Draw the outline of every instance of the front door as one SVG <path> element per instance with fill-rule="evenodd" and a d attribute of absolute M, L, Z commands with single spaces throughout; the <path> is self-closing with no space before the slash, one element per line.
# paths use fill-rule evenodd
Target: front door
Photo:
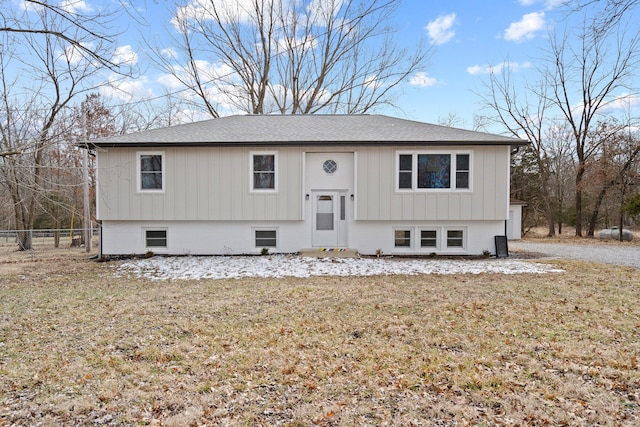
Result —
<path fill-rule="evenodd" d="M 346 245 L 346 196 L 337 191 L 317 191 L 313 193 L 313 247 L 333 247 Z"/>

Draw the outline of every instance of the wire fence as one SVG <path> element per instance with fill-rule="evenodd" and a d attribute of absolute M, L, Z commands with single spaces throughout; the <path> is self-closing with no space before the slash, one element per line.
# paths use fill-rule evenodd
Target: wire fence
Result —
<path fill-rule="evenodd" d="M 57 238 L 61 245 L 78 246 L 82 245 L 83 236 L 86 229 L 80 228 L 66 229 L 44 229 L 22 230 L 0 230 L 0 243 L 7 244 L 17 243 L 19 237 L 27 233 L 31 236 L 31 240 L 33 244 L 52 244 Z M 99 236 L 99 232 L 98 228 L 91 228 L 90 231 L 93 237 Z"/>

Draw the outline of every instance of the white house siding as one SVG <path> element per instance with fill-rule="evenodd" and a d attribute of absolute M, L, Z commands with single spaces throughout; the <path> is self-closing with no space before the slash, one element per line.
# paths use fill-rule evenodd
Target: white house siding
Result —
<path fill-rule="evenodd" d="M 295 253 L 304 248 L 312 247 L 311 232 L 311 225 L 304 221 L 261 221 L 255 222 L 235 221 L 103 221 L 101 249 L 103 255 L 136 254 L 143 254 L 150 251 L 161 254 L 196 255 L 259 254 L 263 248 L 255 245 L 255 229 L 277 230 L 278 247 L 268 249 L 272 253 Z M 504 221 L 448 221 L 444 222 L 406 221 L 349 221 L 349 246 L 358 250 L 361 254 L 374 255 L 380 251 L 385 255 L 427 255 L 434 253 L 445 255 L 480 254 L 485 250 L 495 253 L 494 236 L 504 234 Z M 145 231 L 146 230 L 167 230 L 167 248 L 147 248 L 145 244 Z M 439 240 L 439 248 L 420 248 L 420 233 L 422 229 L 437 229 Z M 463 229 L 465 238 L 464 248 L 446 248 L 446 233 L 448 229 Z M 412 230 L 412 246 L 408 248 L 395 248 L 394 233 L 396 229 Z"/>
<path fill-rule="evenodd" d="M 276 230 L 278 238 L 278 247 L 269 249 L 271 253 L 293 253 L 310 244 L 306 237 L 309 233 L 303 221 L 201 221 L 103 221 L 101 250 L 103 255 L 134 254 L 143 254 L 149 251 L 159 254 L 188 255 L 219 255 L 242 254 L 259 254 L 263 247 L 256 247 L 254 233 L 256 229 Z M 145 242 L 145 230 L 167 230 L 167 248 L 147 248 Z"/>
<path fill-rule="evenodd" d="M 520 240 L 522 237 L 522 212 L 523 204 L 512 204 L 509 209 L 509 218 L 507 222 L 507 238 L 510 240 Z"/>
<path fill-rule="evenodd" d="M 395 163 L 397 151 L 414 151 L 418 152 L 433 151 L 452 151 L 451 147 L 386 147 L 382 148 L 366 147 L 358 149 L 356 204 L 356 220 L 399 221 L 423 220 L 436 221 L 458 220 L 462 221 L 483 220 L 506 220 L 508 215 L 509 157 L 509 146 L 490 146 L 488 147 L 456 147 L 455 151 L 467 151 L 472 153 L 472 191 L 397 191 Z"/>
<path fill-rule="evenodd" d="M 150 249 L 158 253 L 203 255 L 259 253 L 263 249 L 255 245 L 255 228 L 277 230 L 278 245 L 269 252 L 292 253 L 313 245 L 311 215 L 312 203 L 305 195 L 316 190 L 340 190 L 347 198 L 347 245 L 365 254 L 377 253 L 402 255 L 431 254 L 479 254 L 486 250 L 495 253 L 494 236 L 505 234 L 505 223 L 508 214 L 509 146 L 455 148 L 472 153 L 472 192 L 400 192 L 396 190 L 396 152 L 405 150 L 428 151 L 423 147 L 372 147 L 312 148 L 292 147 L 264 150 L 278 153 L 278 192 L 271 194 L 250 192 L 249 154 L 259 148 L 197 148 L 189 147 L 137 149 L 125 148 L 100 150 L 98 156 L 98 217 L 102 222 L 102 253 L 106 255 L 144 253 Z M 162 151 L 165 155 L 166 190 L 158 195 L 137 193 L 136 153 L 141 151 Z M 329 177 L 321 185 L 314 182 L 324 157 L 318 152 L 336 152 L 341 174 Z M 146 228 L 167 230 L 167 248 L 146 248 L 144 236 Z M 420 247 L 419 232 L 423 229 L 437 229 L 439 240 L 438 249 Z M 449 228 L 464 230 L 465 239 L 463 248 L 446 248 L 446 232 Z M 395 248 L 394 233 L 396 229 L 411 230 L 413 244 L 408 248 Z M 345 167 L 345 161 L 353 161 L 352 167 Z M 452 147 L 442 147 L 441 151 L 450 151 Z"/>
<path fill-rule="evenodd" d="M 350 240 L 358 242 L 356 247 L 361 254 L 374 255 L 380 251 L 384 255 L 429 255 L 433 253 L 440 255 L 478 255 L 487 250 L 495 255 L 495 236 L 504 235 L 505 227 L 505 221 L 493 220 L 495 221 L 358 221 L 350 229 Z M 446 244 L 446 233 L 448 229 L 455 230 L 464 230 L 464 246 L 460 248 L 448 248 Z M 436 230 L 438 238 L 438 248 L 423 248 L 420 244 L 420 233 L 422 229 Z M 395 248 L 394 233 L 396 229 L 411 230 L 412 241 L 410 248 Z"/>
<path fill-rule="evenodd" d="M 98 219 L 103 220 L 200 221 L 251 220 L 302 220 L 302 155 L 300 148 L 278 149 L 278 192 L 250 192 L 250 176 L 249 169 L 250 153 L 261 150 L 248 148 L 235 149 L 223 148 L 159 148 L 151 147 L 147 149 L 121 148 L 100 150 L 98 154 L 98 173 L 100 178 L 98 192 Z M 158 193 L 142 193 L 137 191 L 137 152 L 162 152 L 165 156 L 165 191 Z"/>

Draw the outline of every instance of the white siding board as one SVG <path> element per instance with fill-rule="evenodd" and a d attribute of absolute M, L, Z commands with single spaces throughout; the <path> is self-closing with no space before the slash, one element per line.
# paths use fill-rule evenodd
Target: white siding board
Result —
<path fill-rule="evenodd" d="M 167 185 L 168 195 L 167 199 L 168 205 L 167 207 L 168 217 L 172 219 L 181 218 L 186 218 L 192 220 L 197 217 L 198 202 L 197 191 L 198 186 L 192 185 L 188 185 L 188 182 L 197 181 L 197 163 L 194 156 L 189 156 L 184 148 L 176 150 L 176 156 L 168 156 L 167 162 L 173 161 L 173 168 L 167 167 Z M 175 186 L 171 192 L 170 188 L 172 182 Z"/>
<path fill-rule="evenodd" d="M 381 155 L 380 151 L 375 152 L 371 151 L 368 157 L 368 163 L 366 168 L 368 172 L 366 179 L 367 187 L 367 192 L 366 196 L 368 205 L 367 210 L 369 213 L 369 218 L 380 218 L 381 214 L 381 200 L 380 191 L 381 193 L 380 182 L 384 171 L 381 170 Z"/>
<path fill-rule="evenodd" d="M 447 202 L 449 209 L 447 219 L 452 220 L 458 220 L 462 219 L 461 217 L 460 198 L 460 194 L 452 194 L 448 196 Z"/>
<path fill-rule="evenodd" d="M 423 214 L 423 218 L 435 219 L 437 218 L 438 204 L 437 198 L 432 194 L 426 194 L 422 197 L 425 199 L 425 209 Z"/>
<path fill-rule="evenodd" d="M 508 220 L 509 204 L 510 169 L 510 147 L 495 148 L 498 153 L 496 156 L 496 189 L 494 194 L 495 204 L 495 217 L 499 219 Z"/>
<path fill-rule="evenodd" d="M 137 191 L 136 163 L 138 150 L 129 148 L 101 150 L 98 155 L 100 182 L 98 204 L 99 218 L 116 220 L 233 220 L 280 219 L 301 219 L 301 162 L 300 149 L 286 150 L 279 154 L 279 191 L 275 193 L 249 193 L 249 149 L 169 148 L 161 150 L 165 156 L 165 188 L 163 193 L 141 193 Z"/>
<path fill-rule="evenodd" d="M 192 215 L 195 217 L 189 219 L 208 218 L 210 214 L 209 209 L 210 193 L 212 184 L 210 168 L 208 166 L 210 153 L 209 155 L 207 151 L 201 150 L 202 151 L 192 153 L 193 163 L 195 167 L 195 181 L 196 185 L 188 186 L 196 198 L 197 202 L 197 206 L 194 205 Z M 191 211 L 191 207 L 186 206 L 187 211 Z"/>
<path fill-rule="evenodd" d="M 449 195 L 445 194 L 438 194 L 434 197 L 437 201 L 437 217 L 434 219 L 440 220 L 444 220 L 448 219 L 449 211 Z"/>
<path fill-rule="evenodd" d="M 197 148 L 193 147 L 138 150 L 133 148 L 103 149 L 98 152 L 98 173 L 100 178 L 97 196 L 99 219 L 116 220 L 193 220 L 210 221 L 301 220 L 305 204 L 304 195 L 309 191 L 302 186 L 313 186 L 309 177 L 303 178 L 303 154 L 305 147 L 278 148 L 278 191 L 274 193 L 253 193 L 249 191 L 251 175 L 249 170 L 250 152 L 259 150 L 255 148 Z M 473 192 L 396 192 L 396 151 L 401 150 L 414 150 L 416 147 L 381 148 L 373 147 L 358 147 L 353 171 L 358 188 L 356 193 L 353 179 L 345 189 L 354 194 L 359 219 L 392 221 L 409 220 L 489 220 L 506 219 L 508 211 L 508 175 L 509 147 L 468 147 L 473 153 L 472 180 Z M 166 184 L 165 193 L 147 194 L 137 192 L 136 155 L 137 151 L 161 151 L 165 153 Z M 354 153 L 356 148 L 345 147 L 341 151 Z M 317 151 L 330 151 L 319 147 Z"/>
<path fill-rule="evenodd" d="M 496 197 L 495 193 L 497 184 L 496 179 L 496 162 L 495 149 L 494 151 L 494 155 L 485 155 L 483 168 L 485 172 L 484 179 L 484 194 L 483 215 L 481 219 L 495 218 L 495 207 Z"/>
<path fill-rule="evenodd" d="M 422 194 L 421 197 L 415 197 L 414 199 L 413 212 L 413 218 L 424 218 L 426 217 L 427 207 L 427 202 L 426 195 Z"/>
<path fill-rule="evenodd" d="M 471 218 L 473 220 L 482 220 L 484 217 L 484 208 L 486 188 L 486 175 L 484 170 L 485 166 L 486 149 L 477 149 L 474 151 L 473 162 L 473 191 L 472 195 Z"/>
<path fill-rule="evenodd" d="M 466 220 L 473 220 L 472 197 L 470 194 L 465 194 L 460 197 L 460 215 L 461 219 Z"/>

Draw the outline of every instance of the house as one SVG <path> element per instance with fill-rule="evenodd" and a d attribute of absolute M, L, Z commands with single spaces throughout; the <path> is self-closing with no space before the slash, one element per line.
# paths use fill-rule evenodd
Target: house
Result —
<path fill-rule="evenodd" d="M 333 249 L 352 248 L 363 254 L 413 255 L 426 254 L 479 254 L 486 250 L 495 252 L 494 236 L 505 235 L 509 209 L 510 154 L 513 148 L 526 144 L 524 140 L 377 115 L 239 115 L 90 141 L 97 157 L 97 217 L 101 225 L 101 254 L 106 255 L 141 254 L 151 251 L 160 254 L 224 254 L 295 253 L 304 248 Z"/>

